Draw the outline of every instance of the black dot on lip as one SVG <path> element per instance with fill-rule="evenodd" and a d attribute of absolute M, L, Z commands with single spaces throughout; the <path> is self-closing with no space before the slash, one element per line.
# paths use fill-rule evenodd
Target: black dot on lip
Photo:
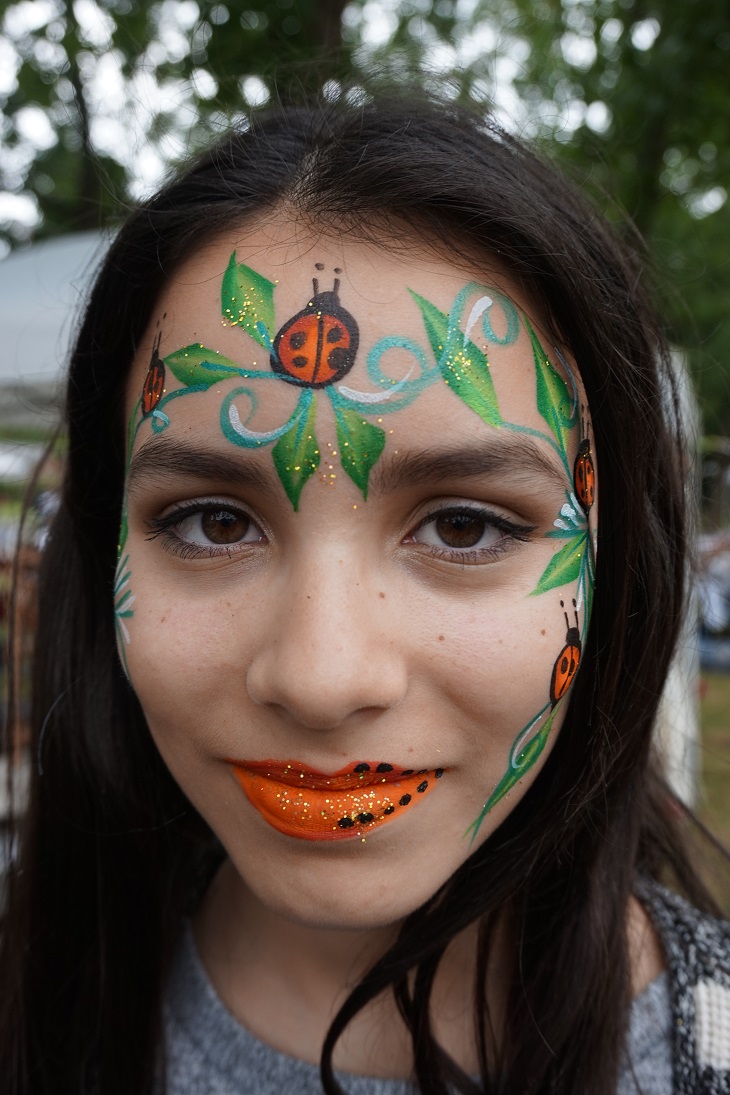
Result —
<path fill-rule="evenodd" d="M 389 772 L 393 770 L 393 766 L 387 763 L 380 763 L 376 768 L 376 773 L 382 773 Z"/>
<path fill-rule="evenodd" d="M 368 812 L 366 813 L 361 813 L 357 815 L 357 821 L 363 824 L 369 823 L 374 820 L 374 815 Z"/>
<path fill-rule="evenodd" d="M 404 806 L 408 805 L 410 803 L 412 796 L 409 794 L 404 794 L 399 801 L 399 805 Z"/>
<path fill-rule="evenodd" d="M 342 817 L 337 823 L 340 828 L 346 829 L 354 826 L 355 823 L 353 819 L 349 817 Z"/>
<path fill-rule="evenodd" d="M 444 769 L 442 768 L 437 768 L 434 774 L 436 779 L 438 779 L 442 777 L 444 773 Z"/>
<path fill-rule="evenodd" d="M 412 775 L 414 771 L 413 769 L 403 770 L 402 775 L 404 777 Z"/>
<path fill-rule="evenodd" d="M 417 790 L 418 793 L 424 793 L 428 786 L 428 781 L 424 780 L 421 784 L 418 785 Z"/>
<path fill-rule="evenodd" d="M 370 765 L 366 763 L 361 763 L 354 767 L 354 773 L 361 773 L 370 771 Z"/>
<path fill-rule="evenodd" d="M 395 809 L 394 805 L 390 805 L 384 809 L 384 815 L 389 815 L 393 813 Z"/>

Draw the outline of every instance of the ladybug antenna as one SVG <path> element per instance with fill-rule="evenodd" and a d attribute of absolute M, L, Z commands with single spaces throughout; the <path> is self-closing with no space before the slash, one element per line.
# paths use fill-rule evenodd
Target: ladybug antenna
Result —
<path fill-rule="evenodd" d="M 312 279 L 313 288 L 313 292 L 315 296 L 319 293 L 319 282 L 317 278 Z"/>
<path fill-rule="evenodd" d="M 337 277 L 335 277 L 333 287 L 333 291 L 336 295 L 338 293 L 340 285 L 340 279 Z"/>
<path fill-rule="evenodd" d="M 579 624 L 577 608 L 577 603 L 575 598 L 573 598 L 572 601 L 576 623 L 576 627 L 579 631 Z M 567 614 L 566 619 L 567 621 Z"/>
<path fill-rule="evenodd" d="M 161 340 L 162 334 L 159 330 L 153 344 L 153 356 L 157 356 Z"/>
<path fill-rule="evenodd" d="M 564 615 L 566 626 L 566 630 L 570 630 L 570 626 L 567 613 L 565 610 L 564 602 L 561 598 L 560 604 L 564 611 Z"/>

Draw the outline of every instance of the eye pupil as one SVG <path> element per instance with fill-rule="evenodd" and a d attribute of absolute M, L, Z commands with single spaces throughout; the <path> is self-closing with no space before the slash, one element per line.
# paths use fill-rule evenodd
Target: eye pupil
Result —
<path fill-rule="evenodd" d="M 202 528 L 206 536 L 211 542 L 219 544 L 227 544 L 239 542 L 245 536 L 249 529 L 250 521 L 246 515 L 223 509 L 204 510 L 201 520 Z"/>
<path fill-rule="evenodd" d="M 437 518 L 436 525 L 438 535 L 443 542 L 450 547 L 459 548 L 466 548 L 475 546 L 480 540 L 484 533 L 485 522 L 482 517 L 466 514 L 448 514 Z"/>

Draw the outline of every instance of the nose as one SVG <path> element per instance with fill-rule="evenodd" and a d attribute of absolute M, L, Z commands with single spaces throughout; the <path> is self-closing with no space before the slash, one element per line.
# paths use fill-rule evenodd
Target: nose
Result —
<path fill-rule="evenodd" d="M 401 703 L 408 686 L 406 658 L 394 635 L 394 612 L 381 589 L 354 578 L 342 561 L 326 566 L 307 566 L 292 571 L 287 578 L 274 578 L 269 597 L 261 645 L 250 663 L 246 679 L 250 698 L 256 703 L 279 709 L 304 726 L 323 730 L 339 727 L 354 713 L 385 711 Z"/>

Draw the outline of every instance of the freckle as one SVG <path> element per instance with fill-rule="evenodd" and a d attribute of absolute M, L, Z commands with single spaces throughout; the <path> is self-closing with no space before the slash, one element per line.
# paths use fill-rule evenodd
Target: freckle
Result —
<path fill-rule="evenodd" d="M 160 624 L 163 624 L 166 620 L 166 615 L 163 615 L 160 619 Z"/>
<path fill-rule="evenodd" d="M 546 633 L 546 629 L 541 629 L 541 635 L 543 635 L 543 637 Z"/>
<path fill-rule="evenodd" d="M 381 599 L 385 599 L 385 593 L 381 591 L 380 593 L 379 591 L 379 598 Z"/>
<path fill-rule="evenodd" d="M 438 641 L 443 641 L 445 640 L 445 636 L 442 634 L 441 633 L 438 637 Z"/>

